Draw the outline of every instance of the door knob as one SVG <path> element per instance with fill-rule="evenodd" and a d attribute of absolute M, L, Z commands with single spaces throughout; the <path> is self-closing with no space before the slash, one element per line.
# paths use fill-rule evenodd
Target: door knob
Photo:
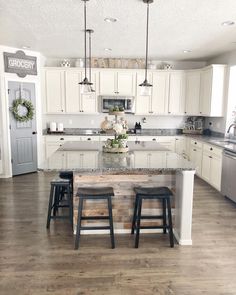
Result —
<path fill-rule="evenodd" d="M 33 136 L 34 135 L 38 133 L 35 131 L 32 132 Z"/>

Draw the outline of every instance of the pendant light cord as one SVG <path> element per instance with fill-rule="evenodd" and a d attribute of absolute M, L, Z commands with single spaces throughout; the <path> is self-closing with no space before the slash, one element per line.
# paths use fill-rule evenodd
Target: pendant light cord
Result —
<path fill-rule="evenodd" d="M 87 32 L 86 34 L 87 28 L 87 20 L 86 5 L 86 1 L 88 0 L 85 0 L 84 3 L 84 31 L 85 29 L 84 36 L 84 42 L 85 58 L 85 80 L 87 77 L 87 41 L 86 43 L 87 39 L 86 36 Z"/>
<path fill-rule="evenodd" d="M 89 81 L 91 82 L 92 75 L 91 72 L 92 59 L 91 54 L 91 42 L 92 44 L 91 37 L 91 33 L 92 33 L 90 29 L 89 34 Z"/>
<path fill-rule="evenodd" d="M 148 60 L 148 48 L 149 32 L 149 2 L 147 2 L 147 19 L 146 34 L 146 54 L 145 69 L 145 79 L 147 82 L 147 68 L 148 64 L 147 66 Z"/>

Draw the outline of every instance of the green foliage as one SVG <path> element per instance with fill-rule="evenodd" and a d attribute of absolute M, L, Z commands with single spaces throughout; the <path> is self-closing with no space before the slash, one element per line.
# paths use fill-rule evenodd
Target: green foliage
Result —
<path fill-rule="evenodd" d="M 34 113 L 34 107 L 31 101 L 20 98 L 13 101 L 13 105 L 11 109 L 14 116 L 16 120 L 22 122 L 26 122 L 33 119 Z M 27 114 L 24 116 L 19 115 L 19 111 L 18 108 L 20 105 L 26 108 L 27 110 Z"/>

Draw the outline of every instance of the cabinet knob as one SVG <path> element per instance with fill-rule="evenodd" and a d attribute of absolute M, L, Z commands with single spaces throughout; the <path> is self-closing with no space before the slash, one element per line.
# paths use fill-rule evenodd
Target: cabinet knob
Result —
<path fill-rule="evenodd" d="M 193 151 L 198 151 L 195 149 L 193 149 Z"/>
<path fill-rule="evenodd" d="M 202 112 L 199 113 L 202 114 Z"/>
<path fill-rule="evenodd" d="M 60 140 L 64 140 L 64 138 L 60 138 Z"/>
<path fill-rule="evenodd" d="M 210 148 L 211 152 L 213 149 L 214 148 Z"/>
<path fill-rule="evenodd" d="M 91 141 L 91 138 L 87 138 L 88 141 Z"/>
<path fill-rule="evenodd" d="M 169 111 L 168 113 L 170 114 L 172 112 Z"/>
<path fill-rule="evenodd" d="M 155 137 L 154 139 L 153 137 L 152 141 L 156 141 Z"/>
<path fill-rule="evenodd" d="M 187 114 L 186 110 L 184 113 Z"/>
<path fill-rule="evenodd" d="M 210 159 L 212 159 L 212 156 L 209 156 Z"/>
<path fill-rule="evenodd" d="M 63 112 L 63 110 L 60 111 Z"/>
<path fill-rule="evenodd" d="M 195 142 L 195 146 L 197 143 L 198 142 Z"/>

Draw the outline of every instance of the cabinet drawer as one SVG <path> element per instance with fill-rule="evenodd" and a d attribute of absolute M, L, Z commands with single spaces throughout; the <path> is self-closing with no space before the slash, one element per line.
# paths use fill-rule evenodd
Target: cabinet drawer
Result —
<path fill-rule="evenodd" d="M 213 154 L 217 156 L 221 157 L 223 149 L 222 151 L 222 149 L 217 147 L 213 145 L 207 144 L 203 144 L 203 150 L 204 152 Z"/>
<path fill-rule="evenodd" d="M 199 148 L 202 149 L 203 144 L 201 143 L 203 142 L 193 139 L 191 139 L 191 145 Z"/>
<path fill-rule="evenodd" d="M 80 141 L 80 136 L 66 136 L 60 135 L 62 136 L 46 136 L 46 143 L 52 143 L 63 142 L 76 141 Z"/>
<path fill-rule="evenodd" d="M 100 137 L 98 136 L 81 136 L 80 139 L 82 141 L 99 141 L 100 139 Z"/>

